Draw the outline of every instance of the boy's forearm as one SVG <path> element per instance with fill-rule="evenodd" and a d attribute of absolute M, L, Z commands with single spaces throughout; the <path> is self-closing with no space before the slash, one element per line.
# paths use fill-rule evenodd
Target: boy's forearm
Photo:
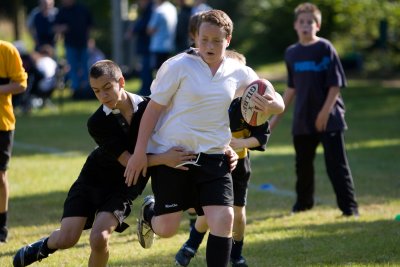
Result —
<path fill-rule="evenodd" d="M 118 162 L 123 166 L 126 167 L 129 159 L 131 155 L 128 151 L 124 151 L 118 158 Z"/>
<path fill-rule="evenodd" d="M 246 148 L 252 148 L 257 147 L 261 145 L 257 138 L 253 137 L 249 137 L 249 138 L 242 139 L 243 141 L 243 147 Z"/>
<path fill-rule="evenodd" d="M 23 86 L 16 82 L 11 82 L 11 83 L 3 85 L 0 85 L 0 94 L 18 94 L 24 92 L 26 89 L 27 88 Z"/>

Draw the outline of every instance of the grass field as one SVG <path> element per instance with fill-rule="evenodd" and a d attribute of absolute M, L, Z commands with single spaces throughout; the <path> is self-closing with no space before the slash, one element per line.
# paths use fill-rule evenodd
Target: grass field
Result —
<path fill-rule="evenodd" d="M 320 149 L 316 161 L 316 192 L 317 206 L 311 211 L 291 216 L 289 212 L 294 200 L 294 156 L 290 133 L 291 109 L 273 133 L 266 153 L 252 153 L 253 175 L 249 191 L 248 222 L 244 252 L 250 266 L 400 266 L 400 221 L 393 220 L 400 210 L 400 84 L 388 84 L 381 81 L 359 80 L 350 80 L 348 88 L 343 93 L 347 108 L 347 118 L 349 129 L 346 134 L 349 161 L 352 168 L 361 215 L 359 219 L 340 217 L 340 212 L 336 206 L 333 191 L 326 175 Z M 67 100 L 60 107 L 33 112 L 30 116 L 18 116 L 14 152 L 9 172 L 11 190 L 9 224 L 10 231 L 9 242 L 0 246 L 0 266 L 11 266 L 12 258 L 18 248 L 47 235 L 58 226 L 64 200 L 68 189 L 79 173 L 86 156 L 95 145 L 87 133 L 86 120 L 98 105 L 96 101 L 74 102 Z M 122 234 L 115 234 L 112 239 L 109 266 L 174 266 L 174 255 L 188 236 L 188 221 L 183 221 L 178 235 L 169 239 L 157 239 L 152 249 L 144 250 L 139 246 L 135 233 L 135 222 L 141 198 L 134 203 L 133 216 L 129 217 L 130 228 Z M 59 251 L 35 266 L 86 266 L 89 253 L 88 232 L 85 232 L 76 247 L 63 251 Z M 205 266 L 205 246 L 204 242 L 190 266 Z M 275 86 L 282 92 L 284 84 L 277 82 Z M 147 187 L 145 194 L 151 193 Z"/>

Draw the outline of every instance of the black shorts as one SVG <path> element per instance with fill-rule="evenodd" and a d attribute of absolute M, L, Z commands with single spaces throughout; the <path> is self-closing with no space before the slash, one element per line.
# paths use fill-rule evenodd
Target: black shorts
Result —
<path fill-rule="evenodd" d="M 246 157 L 238 160 L 237 167 L 233 170 L 232 175 L 233 184 L 234 200 L 234 205 L 237 206 L 242 207 L 246 206 L 247 200 L 248 185 L 250 178 L 251 173 L 251 169 L 250 160 L 248 156 Z"/>
<path fill-rule="evenodd" d="M 150 171 L 152 179 L 152 188 L 155 199 L 155 214 L 159 215 L 181 211 L 194 207 L 198 215 L 204 215 L 202 207 L 211 205 L 228 206 L 233 207 L 233 190 L 232 179 L 229 168 L 229 159 L 223 154 L 208 154 L 200 153 L 198 163 L 201 166 L 188 165 L 189 171 L 183 171 L 163 165 L 152 167 Z"/>
<path fill-rule="evenodd" d="M 6 171 L 8 168 L 8 164 L 10 160 L 12 151 L 14 135 L 14 131 L 12 130 L 10 131 L 0 131 L 0 171 Z"/>
<path fill-rule="evenodd" d="M 140 193 L 136 187 L 134 186 L 127 188 L 119 188 L 121 189 L 116 188 L 112 190 L 103 187 L 99 188 L 76 181 L 71 187 L 64 204 L 64 210 L 62 218 L 69 217 L 86 217 L 87 219 L 84 229 L 89 229 L 92 227 L 95 217 L 98 212 L 109 212 L 113 214 L 119 222 L 119 224 L 116 229 L 116 232 L 122 232 L 130 226 L 124 222 L 124 221 L 131 212 L 131 208 L 132 202 Z"/>

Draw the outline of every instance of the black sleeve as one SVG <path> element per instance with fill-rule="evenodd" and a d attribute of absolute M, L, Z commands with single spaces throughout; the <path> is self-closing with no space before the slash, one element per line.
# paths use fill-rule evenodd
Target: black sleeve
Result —
<path fill-rule="evenodd" d="M 269 127 L 269 123 L 267 120 L 267 122 L 259 126 L 249 126 L 250 133 L 250 137 L 254 137 L 255 138 L 259 141 L 260 145 L 260 146 L 252 148 L 249 149 L 252 150 L 265 151 L 267 143 L 269 139 L 271 133 Z"/>

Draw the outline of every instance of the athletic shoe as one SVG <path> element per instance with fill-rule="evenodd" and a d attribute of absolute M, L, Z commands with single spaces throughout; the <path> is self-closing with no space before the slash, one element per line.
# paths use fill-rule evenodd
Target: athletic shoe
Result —
<path fill-rule="evenodd" d="M 178 252 L 175 257 L 176 262 L 175 262 L 177 266 L 188 266 L 191 260 L 195 255 L 197 251 L 184 244 Z"/>
<path fill-rule="evenodd" d="M 233 259 L 231 258 L 232 267 L 248 267 L 247 262 L 246 264 L 246 259 L 242 256 L 238 259 Z"/>
<path fill-rule="evenodd" d="M 344 217 L 353 217 L 357 219 L 360 216 L 358 210 L 354 210 L 347 212 L 343 212 L 342 215 Z"/>
<path fill-rule="evenodd" d="M 44 254 L 42 250 L 42 247 L 46 239 L 46 237 L 35 242 L 19 249 L 14 257 L 13 262 L 13 266 L 16 267 L 20 267 L 27 266 L 37 261 L 41 261 L 43 259 L 48 257 L 48 254 Z"/>
<path fill-rule="evenodd" d="M 146 249 L 151 247 L 154 241 L 155 235 L 154 231 L 151 229 L 150 225 L 144 218 L 144 210 L 154 203 L 155 202 L 154 197 L 155 196 L 149 195 L 144 198 L 144 200 L 140 212 L 137 227 L 137 232 L 138 240 L 141 246 Z"/>
<path fill-rule="evenodd" d="M 6 243 L 7 241 L 8 234 L 8 230 L 6 226 L 4 226 L 0 228 L 0 242 Z"/>

